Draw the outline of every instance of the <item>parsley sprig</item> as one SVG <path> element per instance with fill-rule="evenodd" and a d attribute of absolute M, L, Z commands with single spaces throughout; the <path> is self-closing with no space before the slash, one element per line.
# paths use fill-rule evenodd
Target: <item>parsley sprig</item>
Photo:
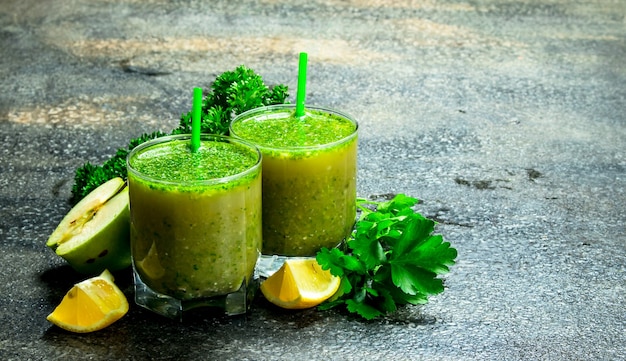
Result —
<path fill-rule="evenodd" d="M 280 83 L 272 87 L 266 86 L 262 77 L 242 64 L 234 70 L 225 72 L 218 76 L 213 83 L 210 90 L 203 99 L 200 124 L 202 133 L 217 134 L 228 134 L 230 122 L 234 116 L 258 107 L 284 103 L 288 95 L 288 87 Z M 192 111 L 181 115 L 179 126 L 172 134 L 191 134 Z"/>
<path fill-rule="evenodd" d="M 262 106 L 285 103 L 289 95 L 287 85 L 280 84 L 270 87 L 266 86 L 261 76 L 245 66 L 241 65 L 233 70 L 225 72 L 216 77 L 209 91 L 203 99 L 200 125 L 202 133 L 217 134 L 228 134 L 229 125 L 233 117 L 245 111 Z M 75 204 L 104 182 L 115 177 L 127 178 L 126 157 L 133 148 L 149 140 L 164 136 L 169 134 L 161 131 L 156 131 L 130 140 L 128 146 L 117 150 L 116 154 L 112 156 L 101 165 L 92 164 L 88 162 L 76 169 L 72 191 L 72 203 Z M 179 126 L 173 130 L 170 134 L 186 134 L 191 133 L 191 111 L 181 115 Z"/>
<path fill-rule="evenodd" d="M 443 280 L 437 276 L 449 272 L 449 267 L 455 263 L 457 252 L 448 242 L 444 242 L 442 235 L 434 235 L 435 222 L 414 211 L 412 207 L 418 203 L 417 199 L 399 193 L 391 200 L 382 202 L 370 201 L 363 199 L 357 200 L 357 207 L 361 212 L 354 231 L 345 244 L 344 249 L 336 248 L 330 249 L 324 248 L 317 254 L 316 259 L 323 269 L 329 269 L 333 275 L 341 277 L 342 281 L 339 291 L 329 300 L 318 307 L 322 310 L 344 305 L 350 312 L 355 313 L 368 320 L 396 311 L 399 305 L 414 304 L 423 304 L 428 302 L 428 296 L 438 294 L 444 291 Z"/>

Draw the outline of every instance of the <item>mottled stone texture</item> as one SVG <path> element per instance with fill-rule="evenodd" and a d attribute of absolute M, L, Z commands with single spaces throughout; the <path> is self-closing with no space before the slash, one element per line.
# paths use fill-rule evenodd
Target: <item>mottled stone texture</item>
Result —
<path fill-rule="evenodd" d="M 95 360 L 164 360 L 169 359 L 270 360 L 614 360 L 626 358 L 626 118 L 626 2 L 611 0 L 440 1 L 324 0 L 203 1 L 128 0 L 4 0 L 0 6 L 0 324 L 0 358 L 6 360 L 90 359 Z M 51 326 L 45 319 L 73 283 L 81 279 L 43 244 L 68 209 L 74 170 L 87 161 L 99 164 L 139 133 L 174 129 L 182 112 L 190 110 L 193 86 L 209 87 L 214 77 L 243 63 L 260 73 L 268 84 L 287 84 L 295 95 L 299 51 L 309 52 L 308 103 L 342 109 L 360 121 L 358 193 L 365 198 L 405 193 L 421 199 L 420 212 L 439 221 L 437 230 L 459 250 L 458 264 L 445 277 L 446 291 L 423 306 L 406 308 L 385 319 L 365 323 L 336 311 L 283 312 L 258 299 L 247 317 L 231 319 L 205 315 L 178 324 L 133 306 L 127 316 L 107 329 L 90 335 L 72 335 Z M 130 272 L 121 272 L 116 279 L 129 298 L 133 297 Z"/>

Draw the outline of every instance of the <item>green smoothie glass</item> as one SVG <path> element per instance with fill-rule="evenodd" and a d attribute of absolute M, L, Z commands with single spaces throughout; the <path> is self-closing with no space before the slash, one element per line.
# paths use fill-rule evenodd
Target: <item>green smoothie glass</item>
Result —
<path fill-rule="evenodd" d="M 178 135 L 159 138 L 142 144 L 131 151 L 127 159 L 131 222 L 131 249 L 135 282 L 135 297 L 136 303 L 157 313 L 173 318 L 182 318 L 183 311 L 202 306 L 221 307 L 228 316 L 246 312 L 252 299 L 256 282 L 255 267 L 262 248 L 261 199 L 261 155 L 256 147 L 244 141 L 222 136 L 201 134 L 199 150 L 192 153 L 190 149 L 190 135 Z"/>
<path fill-rule="evenodd" d="M 295 106 L 287 104 L 257 108 L 241 114 L 234 119 L 230 126 L 230 136 L 252 142 L 259 148 L 263 156 L 263 195 L 263 255 L 313 256 L 323 247 L 332 248 L 341 243 L 352 231 L 356 215 L 357 137 L 358 124 L 352 117 L 344 113 L 320 107 L 307 106 L 303 117 L 295 117 Z"/>

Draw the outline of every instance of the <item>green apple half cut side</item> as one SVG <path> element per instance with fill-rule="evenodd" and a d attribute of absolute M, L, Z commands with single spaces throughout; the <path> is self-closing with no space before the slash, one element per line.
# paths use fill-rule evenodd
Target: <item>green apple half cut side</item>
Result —
<path fill-rule="evenodd" d="M 73 207 L 63 219 L 48 239 L 46 245 L 54 250 L 56 254 L 63 258 L 77 271 L 84 274 L 98 274 L 105 270 L 116 271 L 127 267 L 131 264 L 130 241 L 130 218 L 128 188 L 122 178 L 117 177 L 106 182 L 95 189 Z"/>

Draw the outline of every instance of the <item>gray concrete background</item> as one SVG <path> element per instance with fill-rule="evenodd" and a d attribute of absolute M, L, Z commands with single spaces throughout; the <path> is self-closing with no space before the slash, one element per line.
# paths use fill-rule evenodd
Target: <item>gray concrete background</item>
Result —
<path fill-rule="evenodd" d="M 64 1 L 5 0 L 0 3 L 0 348 L 1 359 L 183 360 L 187 359 L 260 360 L 626 360 L 626 238 L 625 234 L 626 170 L 626 2 L 618 0 L 580 1 L 427 0 L 203 1 L 128 0 Z M 437 230 L 459 250 L 458 262 L 445 278 L 446 291 L 421 307 L 408 307 L 384 319 L 366 323 L 335 311 L 284 312 L 259 299 L 247 317 L 230 319 L 201 317 L 178 324 L 133 306 L 127 316 L 105 330 L 86 335 L 69 334 L 51 326 L 44 318 L 79 277 L 43 245 L 68 209 L 74 170 L 86 161 L 101 163 L 136 135 L 160 129 L 168 132 L 177 125 L 180 114 L 190 109 L 193 86 L 208 87 L 216 75 L 244 64 L 260 73 L 268 84 L 287 84 L 295 95 L 298 52 L 309 52 L 308 103 L 337 108 L 354 115 L 360 122 L 358 193 L 365 198 L 400 192 L 422 199 L 418 211 L 440 222 Z M 131 273 L 120 273 L 117 281 L 132 300 Z"/>

